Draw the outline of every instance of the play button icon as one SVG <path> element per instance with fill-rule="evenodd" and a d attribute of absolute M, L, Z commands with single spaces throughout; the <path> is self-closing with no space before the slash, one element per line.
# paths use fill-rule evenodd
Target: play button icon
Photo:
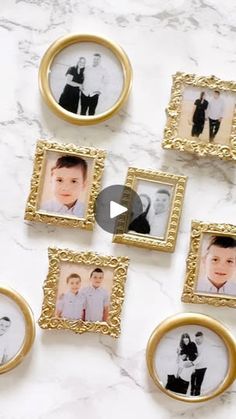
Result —
<path fill-rule="evenodd" d="M 143 212 L 143 206 L 138 194 L 132 189 L 123 185 L 116 184 L 103 189 L 98 196 L 95 203 L 95 209 L 94 207 L 96 221 L 101 228 L 109 233 L 114 234 L 117 227 L 117 224 L 121 216 L 127 228 L 135 213 L 135 217 L 139 215 Z"/>

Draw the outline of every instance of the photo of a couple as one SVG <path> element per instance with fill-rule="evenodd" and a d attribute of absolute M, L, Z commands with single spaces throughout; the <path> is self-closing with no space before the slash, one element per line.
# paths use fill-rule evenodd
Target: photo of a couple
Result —
<path fill-rule="evenodd" d="M 82 42 L 70 46 L 61 51 L 55 58 L 52 65 L 50 73 L 50 83 L 51 89 L 57 103 L 65 110 L 79 116 L 93 116 L 105 111 L 115 104 L 121 93 L 123 88 L 123 74 L 121 65 L 112 52 L 108 49 L 98 44 L 86 42 Z"/>
<path fill-rule="evenodd" d="M 142 181 L 138 181 L 136 191 L 140 198 L 143 208 L 142 213 L 136 216 L 136 212 L 135 208 L 132 208 L 131 217 L 131 221 L 129 224 L 128 229 L 129 233 L 136 233 L 148 235 L 156 237 L 164 238 L 170 213 L 172 193 L 171 186 L 155 182 Z"/>
<path fill-rule="evenodd" d="M 156 370 L 161 381 L 166 389 L 175 393 L 190 397 L 203 396 L 213 391 L 223 380 L 226 375 L 228 368 L 228 360 L 227 349 L 223 341 L 218 335 L 209 329 L 202 327 L 191 325 L 187 325 L 174 329 L 166 334 L 161 340 L 157 348 L 156 357 Z M 216 362 L 219 358 L 221 361 L 220 365 Z"/>
<path fill-rule="evenodd" d="M 180 121 L 178 135 L 182 138 L 194 139 L 215 144 L 229 144 L 230 134 L 231 136 L 232 123 L 235 107 L 235 96 L 232 92 L 227 92 L 216 89 L 212 90 L 207 88 L 205 89 L 202 88 L 186 87 L 183 93 L 183 97 Z"/>

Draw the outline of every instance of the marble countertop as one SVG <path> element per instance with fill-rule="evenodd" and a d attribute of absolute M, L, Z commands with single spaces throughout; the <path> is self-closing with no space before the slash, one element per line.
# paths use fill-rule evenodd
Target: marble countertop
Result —
<path fill-rule="evenodd" d="M 169 100 L 172 74 L 178 71 L 192 72 L 201 75 L 215 75 L 226 80 L 235 80 L 236 5 L 233 0 L 220 1 L 206 0 L 121 0 L 117 1 L 107 0 L 7 0 L 0 3 L 1 88 L 0 141 L 0 180 L 1 281 L 20 292 L 29 302 L 37 320 L 41 311 L 42 287 L 48 268 L 47 246 L 52 245 L 78 250 L 93 250 L 100 253 L 127 256 L 131 259 L 126 287 L 126 297 L 122 314 L 122 333 L 118 340 L 94 334 L 74 335 L 73 333 L 44 331 L 37 327 L 36 341 L 31 353 L 19 367 L 0 377 L 0 419 L 95 419 L 192 418 L 205 417 L 217 419 L 235 417 L 236 397 L 236 383 L 222 396 L 207 403 L 194 405 L 174 401 L 163 394 L 154 386 L 148 375 L 145 360 L 145 350 L 148 338 L 156 325 L 166 317 L 178 312 L 187 311 L 209 314 L 222 321 L 236 336 L 235 313 L 234 309 L 182 304 L 180 300 L 185 273 L 185 262 L 189 244 L 191 219 L 213 222 L 225 222 L 235 224 L 236 181 L 234 163 L 163 150 L 161 143 L 166 118 L 165 109 Z M 36 139 L 50 139 L 106 149 L 108 154 L 102 187 L 125 180 L 127 166 L 155 169 L 188 176 L 186 196 L 175 253 L 169 254 L 112 244 L 110 235 L 96 226 L 93 233 L 24 222 L 24 209 L 29 190 Z M 130 58 L 134 72 L 133 88 L 127 105 L 113 118 L 99 125 L 84 127 L 73 126 L 59 119 L 51 113 L 41 99 L 38 87 L 38 70 L 41 57 L 51 43 L 60 36 L 73 32 L 99 34 L 112 39 L 122 46 Z"/>

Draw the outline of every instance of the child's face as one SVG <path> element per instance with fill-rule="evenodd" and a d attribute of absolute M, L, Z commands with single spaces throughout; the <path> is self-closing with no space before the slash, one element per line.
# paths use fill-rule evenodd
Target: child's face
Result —
<path fill-rule="evenodd" d="M 4 335 L 10 326 L 11 323 L 9 321 L 2 319 L 0 321 L 0 336 Z"/>
<path fill-rule="evenodd" d="M 169 204 L 169 197 L 167 194 L 163 193 L 158 193 L 157 191 L 154 203 L 154 206 L 155 214 L 160 214 L 168 210 Z"/>
<path fill-rule="evenodd" d="M 76 166 L 69 168 L 63 167 L 54 169 L 52 173 L 52 182 L 53 192 L 56 198 L 60 203 L 68 206 L 72 206 L 80 197 L 84 187 L 83 173 L 81 168 Z"/>
<path fill-rule="evenodd" d="M 213 282 L 218 285 L 222 285 L 233 277 L 235 273 L 236 263 L 236 248 L 222 248 L 218 246 L 212 245 L 208 251 L 206 258 L 205 264 L 206 268 L 206 274 L 209 279 Z"/>
<path fill-rule="evenodd" d="M 68 282 L 68 287 L 69 285 L 70 291 L 74 294 L 76 294 L 80 288 L 81 284 L 81 281 L 77 278 L 70 278 Z"/>
<path fill-rule="evenodd" d="M 91 277 L 91 282 L 93 287 L 96 288 L 100 287 L 103 281 L 104 275 L 103 273 L 99 272 L 94 272 Z"/>

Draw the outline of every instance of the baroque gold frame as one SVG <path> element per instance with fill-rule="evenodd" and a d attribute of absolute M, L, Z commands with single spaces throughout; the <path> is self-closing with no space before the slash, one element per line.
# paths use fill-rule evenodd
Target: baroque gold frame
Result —
<path fill-rule="evenodd" d="M 125 244 L 159 251 L 172 252 L 174 251 L 177 238 L 177 234 L 181 215 L 185 189 L 186 185 L 187 177 L 175 175 L 169 173 L 150 170 L 141 169 L 133 167 L 129 167 L 128 170 L 125 185 L 128 189 L 135 190 L 135 185 L 138 180 L 142 180 L 170 185 L 174 187 L 172 198 L 172 202 L 168 224 L 166 231 L 165 239 L 163 239 L 148 235 L 136 233 L 126 233 L 129 219 L 129 213 L 127 212 L 123 214 L 119 217 L 113 240 L 114 243 Z M 121 204 L 129 208 L 129 198 L 127 195 Z"/>
<path fill-rule="evenodd" d="M 149 339 L 146 351 L 146 361 L 149 372 L 154 382 L 159 388 L 162 391 L 167 395 L 177 400 L 192 403 L 204 402 L 217 396 L 224 392 L 233 382 L 236 376 L 236 345 L 235 340 L 228 329 L 221 323 L 209 316 L 197 313 L 182 313 L 169 317 L 156 327 Z M 156 349 L 163 336 L 173 329 L 183 326 L 187 326 L 188 325 L 194 325 L 207 328 L 218 335 L 223 341 L 228 351 L 229 364 L 227 374 L 221 383 L 212 393 L 201 396 L 193 396 L 195 397 L 181 395 L 169 390 L 167 390 L 159 378 L 155 369 L 155 363 L 154 361 Z"/>
<path fill-rule="evenodd" d="M 200 292 L 194 289 L 197 284 L 201 254 L 201 246 L 203 235 L 207 233 L 219 236 L 236 236 L 236 226 L 229 224 L 212 224 L 194 220 L 191 226 L 191 236 L 189 252 L 187 260 L 186 276 L 182 296 L 181 298 L 183 302 L 190 303 L 198 303 L 196 304 L 204 303 L 216 306 L 226 306 L 236 308 L 236 297 L 222 294 L 218 295 Z"/>
<path fill-rule="evenodd" d="M 49 262 L 49 272 L 44 284 L 44 297 L 41 316 L 38 323 L 41 328 L 46 329 L 69 329 L 76 333 L 92 332 L 96 332 L 114 337 L 118 337 L 120 330 L 120 324 L 121 310 L 124 299 L 124 290 L 129 260 L 127 257 L 104 256 L 91 252 L 77 252 L 66 249 L 52 248 L 48 248 Z M 91 265 L 95 264 L 99 267 L 109 267 L 114 269 L 113 284 L 111 296 L 111 300 L 109 314 L 109 318 L 107 322 L 91 322 L 80 320 L 72 320 L 55 317 L 55 313 L 58 281 L 59 281 L 60 267 L 60 262 L 71 262 L 76 264 Z"/>
<path fill-rule="evenodd" d="M 77 227 L 92 230 L 95 222 L 94 204 L 100 190 L 101 179 L 104 167 L 104 163 L 106 152 L 102 150 L 86 147 L 78 147 L 72 144 L 61 144 L 42 140 L 37 141 L 33 173 L 31 181 L 31 188 L 26 207 L 25 214 L 25 220 L 32 221 L 43 222 L 49 224 L 59 225 L 69 227 Z M 64 154 L 76 155 L 81 157 L 94 159 L 93 175 L 91 183 L 91 188 L 86 210 L 85 218 L 80 218 L 52 213 L 53 214 L 41 212 L 38 208 L 38 204 L 43 184 L 43 180 L 45 173 L 46 160 L 48 151 L 58 152 Z"/>
<path fill-rule="evenodd" d="M 25 323 L 25 337 L 22 346 L 16 355 L 8 361 L 2 365 L 0 365 L 0 374 L 8 371 L 16 367 L 20 363 L 21 363 L 30 350 L 33 344 L 35 336 L 35 326 L 33 314 L 28 304 L 23 297 L 14 290 L 10 288 L 0 285 L 0 294 L 4 295 L 16 303 L 23 315 Z"/>
<path fill-rule="evenodd" d="M 231 160 L 236 160 L 236 109 L 235 109 L 232 123 L 232 127 L 230 139 L 230 146 L 210 143 L 203 143 L 193 139 L 181 138 L 178 136 L 179 120 L 180 122 L 182 99 L 183 91 L 186 86 L 190 86 L 203 88 L 216 89 L 226 91 L 236 92 L 236 82 L 230 81 L 225 81 L 213 76 L 204 77 L 180 72 L 177 72 L 173 77 L 173 83 L 171 93 L 171 98 L 167 110 L 167 121 L 164 133 L 164 139 L 162 143 L 163 148 L 168 149 L 174 149 L 180 151 L 184 151 L 197 154 L 199 156 L 216 156 L 222 159 Z"/>
<path fill-rule="evenodd" d="M 55 41 L 47 50 L 42 59 L 39 70 L 39 87 L 44 100 L 51 110 L 59 117 L 71 123 L 79 125 L 89 125 L 101 122 L 111 117 L 121 109 L 128 97 L 132 86 L 132 68 L 128 57 L 121 47 L 108 39 L 96 35 L 88 34 L 73 34 L 64 36 Z M 103 46 L 112 51 L 122 66 L 124 81 L 123 89 L 120 96 L 114 105 L 106 111 L 97 115 L 91 116 L 86 116 L 76 115 L 62 108 L 55 100 L 50 89 L 49 82 L 50 67 L 55 57 L 65 48 L 73 44 L 81 42 L 93 42 Z"/>

